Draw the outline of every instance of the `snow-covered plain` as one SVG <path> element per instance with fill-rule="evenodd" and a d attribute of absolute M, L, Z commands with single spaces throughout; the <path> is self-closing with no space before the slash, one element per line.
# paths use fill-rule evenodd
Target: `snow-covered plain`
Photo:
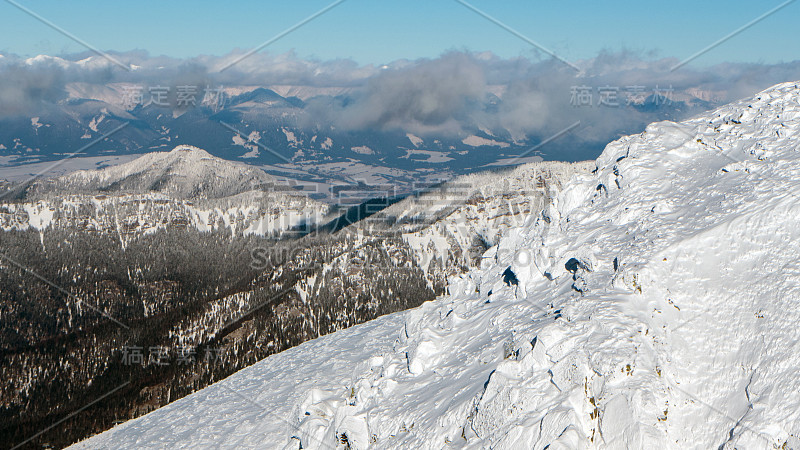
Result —
<path fill-rule="evenodd" d="M 316 339 L 269 358 L 186 398 L 78 444 L 76 448 L 452 448 L 800 448 L 800 151 L 800 84 L 788 83 L 683 123 L 662 122 L 650 125 L 645 132 L 610 143 L 598 160 L 595 173 L 575 175 L 541 213 L 531 214 L 521 226 L 512 229 L 486 254 L 482 267 L 450 281 L 450 294 L 416 308 Z"/>
<path fill-rule="evenodd" d="M 21 182 L 37 177 L 54 177 L 81 170 L 87 170 L 116 165 L 120 165 L 142 156 L 140 153 L 130 155 L 116 155 L 85 157 L 77 157 L 64 160 L 56 164 L 51 161 L 34 163 L 18 164 L 18 156 L 0 156 L 0 178 L 12 182 Z M 0 145 L 0 150 L 4 150 L 4 146 Z"/>

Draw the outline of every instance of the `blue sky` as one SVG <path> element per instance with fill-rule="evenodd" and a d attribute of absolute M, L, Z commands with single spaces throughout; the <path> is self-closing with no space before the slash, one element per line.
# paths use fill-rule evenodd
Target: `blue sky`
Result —
<path fill-rule="evenodd" d="M 601 51 L 628 49 L 656 57 L 686 58 L 784 1 L 724 1 L 702 2 L 685 0 L 654 3 L 628 0 L 588 1 L 474 0 L 470 3 L 568 60 L 591 58 Z M 121 51 L 144 49 L 154 56 L 190 57 L 202 54 L 223 55 L 236 48 L 249 50 L 331 3 L 331 0 L 275 1 L 240 1 L 229 5 L 208 1 L 161 1 L 115 2 L 88 0 L 79 3 L 53 0 L 15 0 L 100 49 Z M 300 56 L 320 59 L 351 58 L 362 64 L 379 64 L 405 58 L 435 57 L 448 50 L 491 51 L 503 57 L 532 56 L 531 46 L 452 0 L 348 0 L 265 49 L 275 54 L 293 50 Z M 800 46 L 800 1 L 789 5 L 693 62 L 701 67 L 725 61 L 738 62 L 773 63 L 797 60 Z M 5 2 L 0 2 L 0 52 L 28 55 L 82 52 L 84 48 Z"/>

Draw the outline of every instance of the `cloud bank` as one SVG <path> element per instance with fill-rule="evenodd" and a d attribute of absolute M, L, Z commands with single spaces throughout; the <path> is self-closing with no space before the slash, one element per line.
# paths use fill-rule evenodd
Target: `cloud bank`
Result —
<path fill-rule="evenodd" d="M 121 70 L 100 56 L 87 54 L 53 57 L 24 58 L 13 55 L 0 56 L 0 117 L 29 116 L 44 105 L 61 103 L 68 97 L 67 88 L 73 82 L 102 87 L 111 83 L 133 83 L 142 85 L 293 86 L 320 89 L 320 94 L 307 97 L 305 123 L 308 127 L 334 127 L 344 130 L 399 130 L 421 135 L 467 135 L 481 129 L 488 134 L 504 133 L 519 141 L 550 135 L 581 120 L 584 139 L 610 138 L 655 120 L 679 118 L 747 96 L 779 82 L 800 79 L 800 61 L 778 64 L 722 64 L 702 69 L 684 68 L 670 72 L 677 58 L 648 59 L 632 52 L 602 53 L 589 60 L 577 61 L 580 73 L 555 60 L 536 61 L 524 58 L 504 59 L 490 53 L 450 52 L 436 59 L 400 60 L 385 66 L 359 65 L 349 60 L 318 61 L 301 59 L 292 54 L 255 54 L 225 70 L 219 71 L 241 56 L 241 51 L 220 57 L 202 56 L 186 60 L 152 56 L 139 51 L 112 55 L 134 68 L 130 71 Z M 323 88 L 341 88 L 342 95 L 324 94 Z"/>

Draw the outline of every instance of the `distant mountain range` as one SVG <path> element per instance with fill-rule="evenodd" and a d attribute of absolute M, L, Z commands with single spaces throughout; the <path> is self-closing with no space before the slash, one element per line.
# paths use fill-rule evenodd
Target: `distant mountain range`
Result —
<path fill-rule="evenodd" d="M 168 150 L 179 144 L 199 146 L 220 158 L 245 162 L 298 185 L 318 197 L 331 197 L 330 185 L 358 186 L 375 191 L 393 189 L 410 193 L 420 184 L 430 184 L 495 165 L 511 165 L 543 159 L 577 161 L 595 157 L 602 148 L 602 136 L 591 138 L 573 136 L 576 126 L 560 134 L 514 138 L 508 130 L 481 123 L 467 121 L 466 130 L 460 134 L 419 136 L 403 130 L 377 129 L 359 131 L 339 129 L 318 120 L 314 110 L 321 104 L 345 105 L 354 101 L 358 94 L 354 88 L 322 88 L 303 86 L 240 86 L 211 89 L 205 86 L 145 87 L 131 95 L 131 85 L 122 83 L 100 84 L 68 83 L 63 100 L 39 105 L 37 115 L 0 117 L 0 179 L 8 178 L 12 167 L 16 170 L 29 164 L 63 159 L 106 158 Z M 701 92 L 675 93 L 675 100 L 668 102 L 648 101 L 647 95 L 621 108 L 665 118 L 682 117 L 714 106 Z M 503 97 L 489 93 L 483 104 L 473 107 L 491 112 L 503 105 Z M 591 136 L 594 131 L 585 123 L 582 133 Z M 91 162 L 79 167 L 92 168 L 96 160 Z M 620 128 L 618 133 L 639 131 Z M 31 166 L 30 172 L 35 174 L 39 166 Z M 569 102 L 569 92 L 565 92 L 565 102 Z M 179 87 L 190 92 L 179 93 Z"/>

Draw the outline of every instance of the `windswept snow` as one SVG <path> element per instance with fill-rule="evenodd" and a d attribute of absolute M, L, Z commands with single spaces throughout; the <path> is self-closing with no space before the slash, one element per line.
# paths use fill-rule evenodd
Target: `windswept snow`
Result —
<path fill-rule="evenodd" d="M 388 316 L 308 342 L 267 359 L 201 391 L 75 446 L 79 448 L 203 447 L 235 448 L 550 448 L 799 448 L 800 440 L 800 214 L 800 85 L 786 82 L 749 99 L 681 123 L 663 122 L 650 125 L 645 132 L 609 143 L 592 173 L 576 174 L 545 207 L 511 229 L 485 254 L 483 267 L 450 280 L 449 294 L 415 309 Z"/>

